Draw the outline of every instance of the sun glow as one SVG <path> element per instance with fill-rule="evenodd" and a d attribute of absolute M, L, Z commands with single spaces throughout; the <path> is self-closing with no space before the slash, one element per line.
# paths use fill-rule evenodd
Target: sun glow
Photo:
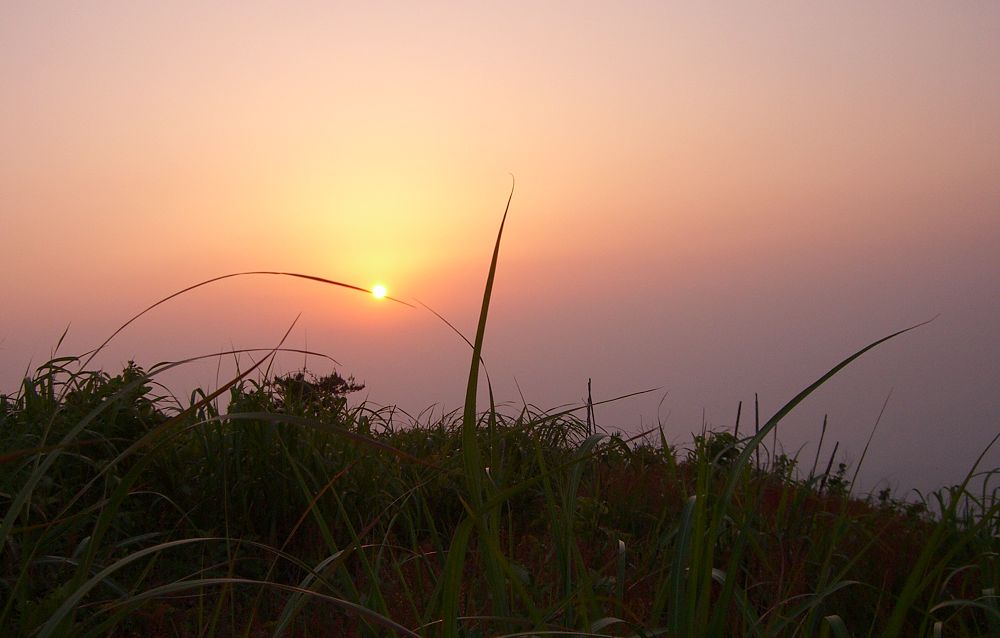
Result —
<path fill-rule="evenodd" d="M 376 284 L 372 289 L 372 294 L 375 298 L 380 299 L 386 297 L 387 291 L 386 287 L 380 284 Z"/>

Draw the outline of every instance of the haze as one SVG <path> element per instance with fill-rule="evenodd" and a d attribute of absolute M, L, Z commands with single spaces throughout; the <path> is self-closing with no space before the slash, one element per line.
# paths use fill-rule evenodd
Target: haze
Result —
<path fill-rule="evenodd" d="M 517 179 L 484 350 L 495 393 L 515 411 L 522 399 L 545 409 L 582 400 L 592 377 L 595 401 L 652 387 L 658 391 L 596 409 L 599 425 L 635 433 L 661 422 L 670 440 L 683 444 L 704 425 L 731 429 L 741 399 L 748 428 L 757 391 L 763 419 L 841 359 L 877 338 L 940 314 L 934 322 L 870 352 L 799 408 L 781 427 L 781 441 L 809 467 L 824 414 L 830 415 L 826 451 L 839 439 L 842 460 L 855 463 L 888 396 L 862 475 L 865 487 L 929 488 L 960 481 L 1000 426 L 1000 3 L 839 3 L 828 5 L 613 3 L 340 3 L 290 4 L 5 3 L 0 8 L 0 391 L 13 392 L 26 369 L 46 361 L 68 324 L 62 354 L 89 351 L 137 311 L 178 289 L 217 275 L 246 270 L 292 270 L 368 287 L 385 282 L 392 297 L 425 302 L 471 336 L 492 248 L 513 172 Z M 145 365 L 236 348 L 273 348 L 300 313 L 285 345 L 327 353 L 365 384 L 368 400 L 414 411 L 460 407 L 469 360 L 469 348 L 429 312 L 287 277 L 229 279 L 179 298 L 127 328 L 98 362 L 113 373 L 131 358 Z M 182 401 L 193 386 L 216 384 L 214 361 L 168 379 Z M 279 359 L 282 371 L 303 366 L 300 356 Z M 983 465 L 1000 466 L 994 450 Z"/>

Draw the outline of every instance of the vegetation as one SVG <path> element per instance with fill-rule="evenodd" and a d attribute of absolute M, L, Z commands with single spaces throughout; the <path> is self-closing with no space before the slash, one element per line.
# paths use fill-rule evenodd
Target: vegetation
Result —
<path fill-rule="evenodd" d="M 211 393 L 197 391 L 184 403 L 159 390 L 154 378 L 175 363 L 144 369 L 132 364 L 116 376 L 88 369 L 87 360 L 60 357 L 42 366 L 13 394 L 0 397 L 0 628 L 10 636 L 546 636 L 1000 636 L 998 507 L 991 473 L 974 468 L 962 484 L 933 493 L 920 502 L 897 501 L 887 491 L 866 499 L 853 496 L 845 467 L 813 460 L 810 470 L 765 444 L 782 418 L 812 391 L 883 338 L 834 367 L 746 437 L 734 432 L 701 432 L 687 449 L 672 448 L 658 429 L 633 439 L 599 431 L 575 413 L 476 408 L 480 356 L 500 243 L 498 235 L 475 340 L 464 409 L 437 421 L 400 423 L 398 412 L 349 405 L 346 396 L 360 386 L 336 374 L 261 375 L 260 363 Z"/>

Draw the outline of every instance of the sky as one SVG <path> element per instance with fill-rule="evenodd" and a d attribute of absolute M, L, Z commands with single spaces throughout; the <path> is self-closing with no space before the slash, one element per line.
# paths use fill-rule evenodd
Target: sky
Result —
<path fill-rule="evenodd" d="M 96 363 L 114 372 L 132 358 L 144 365 L 241 348 L 285 346 L 325 353 L 364 384 L 368 402 L 439 414 L 462 406 L 470 349 L 418 300 L 473 336 L 492 247 L 514 175 L 515 182 L 483 352 L 496 395 L 515 413 L 523 400 L 543 410 L 582 401 L 590 378 L 595 401 L 655 387 L 651 393 L 596 408 L 600 426 L 632 433 L 661 425 L 669 440 L 683 446 L 701 428 L 732 428 L 740 400 L 747 429 L 756 392 L 762 420 L 850 353 L 896 330 L 936 317 L 933 322 L 871 351 L 821 389 L 781 423 L 780 441 L 808 470 L 826 414 L 826 452 L 839 440 L 838 459 L 855 466 L 877 421 L 859 481 L 866 489 L 925 490 L 960 481 L 1000 428 L 1000 16 L 998 3 L 531 3 L 247 3 L 5 2 L 0 7 L 0 392 L 14 392 L 25 371 L 48 360 L 66 327 L 59 355 L 90 351 L 139 310 L 180 289 L 215 276 L 250 270 L 296 271 L 368 288 L 379 282 L 415 308 L 304 280 L 268 276 L 233 278 L 200 288 L 156 309 L 119 334 Z M 227 358 L 189 366 L 163 380 L 183 402 L 194 385 L 213 386 L 236 366 Z M 275 369 L 329 371 L 331 364 L 318 356 L 286 355 Z M 983 466 L 1000 467 L 1000 450 L 989 451 Z"/>

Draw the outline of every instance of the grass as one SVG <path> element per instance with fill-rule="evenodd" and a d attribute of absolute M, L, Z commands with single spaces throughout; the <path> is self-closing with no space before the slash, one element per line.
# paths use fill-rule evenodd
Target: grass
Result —
<path fill-rule="evenodd" d="M 144 368 L 131 364 L 116 376 L 89 368 L 93 356 L 56 358 L 37 369 L 15 392 L 0 397 L 0 628 L 9 636 L 546 636 L 1000 636 L 999 524 L 994 474 L 975 465 L 961 484 L 933 492 L 917 502 L 853 495 L 846 467 L 816 455 L 808 472 L 777 449 L 773 432 L 786 413 L 853 360 L 905 330 L 867 345 L 832 368 L 745 437 L 734 431 L 702 432 L 685 448 L 671 447 L 660 429 L 635 437 L 596 432 L 581 410 L 550 413 L 522 407 L 476 406 L 481 356 L 504 224 L 500 224 L 475 335 L 463 410 L 434 421 L 401 421 L 398 411 L 349 405 L 346 396 L 357 387 L 338 375 L 271 375 L 266 358 L 212 392 L 197 391 L 184 403 L 159 388 L 155 378 L 183 361 Z M 355 286 L 294 273 L 258 273 L 306 278 L 350 289 Z"/>

